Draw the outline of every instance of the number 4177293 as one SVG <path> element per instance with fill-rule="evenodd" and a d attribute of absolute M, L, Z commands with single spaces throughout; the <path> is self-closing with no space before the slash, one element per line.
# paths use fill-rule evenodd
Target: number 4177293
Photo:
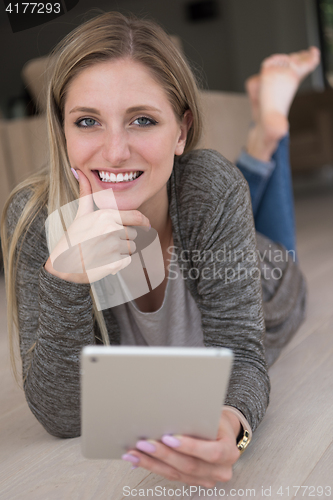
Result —
<path fill-rule="evenodd" d="M 48 14 L 53 13 L 57 14 L 61 12 L 61 7 L 60 3 L 55 3 L 53 4 L 49 2 L 45 3 L 40 2 L 38 3 L 29 2 L 27 3 L 17 3 L 15 4 L 9 3 L 5 10 L 12 15 L 13 13 L 20 14 L 34 14 L 32 13 L 41 14 Z"/>

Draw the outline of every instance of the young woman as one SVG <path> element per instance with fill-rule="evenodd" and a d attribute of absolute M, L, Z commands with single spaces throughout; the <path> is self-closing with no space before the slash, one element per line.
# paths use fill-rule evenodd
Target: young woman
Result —
<path fill-rule="evenodd" d="M 233 349 L 235 360 L 217 440 L 209 442 L 184 436 L 164 436 L 160 442 L 141 441 L 122 458 L 168 478 L 196 485 L 210 486 L 230 479 L 241 449 L 262 420 L 268 404 L 270 387 L 263 341 L 265 333 L 261 283 L 258 276 L 257 246 L 248 184 L 238 169 L 215 151 L 194 149 L 202 131 L 196 81 L 186 62 L 163 30 L 154 23 L 124 16 L 118 13 L 107 13 L 84 24 L 68 35 L 55 51 L 53 72 L 49 83 L 47 108 L 50 154 L 48 169 L 16 187 L 5 207 L 2 234 L 7 289 L 9 330 L 12 337 L 18 331 L 25 395 L 32 412 L 50 434 L 60 437 L 74 437 L 80 434 L 79 356 L 83 346 L 101 341 L 112 344 L 187 345 L 223 346 Z M 135 249 L 135 231 L 130 226 L 151 226 L 158 232 L 167 276 L 157 288 L 129 303 L 98 312 L 90 285 L 127 266 Z M 46 239 L 45 222 L 48 215 L 78 198 L 79 210 L 67 226 L 71 241 L 83 241 L 104 233 L 106 242 L 118 230 L 110 245 L 104 244 L 85 258 L 83 272 L 61 272 L 53 267 L 58 241 L 49 253 Z M 241 158 L 244 172 L 258 166 L 259 174 L 267 158 L 254 159 L 249 152 Z M 177 258 L 177 279 L 168 280 L 171 246 Z M 304 301 L 302 296 L 297 319 L 293 318 L 293 332 L 303 318 Z M 258 236 L 262 249 L 275 244 L 263 236 Z M 109 255 L 111 263 L 85 272 Z M 208 260 L 193 257 L 207 252 L 215 258 Z M 231 258 L 217 258 L 222 249 L 227 249 Z M 261 196 L 268 187 L 268 174 L 264 173 L 266 185 L 260 188 Z M 270 300 L 274 296 L 276 285 L 267 288 Z M 93 202 L 103 197 L 103 202 L 96 211 Z M 118 212 L 111 201 L 110 186 L 115 198 Z M 260 129 L 263 118 L 259 115 L 256 122 Z M 261 143 L 253 129 L 256 144 Z"/>

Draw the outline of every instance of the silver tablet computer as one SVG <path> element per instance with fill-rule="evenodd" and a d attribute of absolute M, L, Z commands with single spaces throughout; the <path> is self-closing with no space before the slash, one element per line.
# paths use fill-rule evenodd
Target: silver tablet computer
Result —
<path fill-rule="evenodd" d="M 82 350 L 81 365 L 81 381 L 82 453 L 86 458 L 107 459 L 118 459 L 140 439 L 153 439 L 158 440 L 165 434 L 183 434 L 206 439 L 216 439 L 221 411 L 228 385 L 233 356 L 231 351 L 223 348 L 114 346 L 87 346 Z"/>

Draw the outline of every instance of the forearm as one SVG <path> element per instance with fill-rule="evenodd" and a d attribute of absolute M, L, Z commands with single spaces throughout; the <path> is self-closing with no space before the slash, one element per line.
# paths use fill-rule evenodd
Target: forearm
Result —
<path fill-rule="evenodd" d="M 89 293 L 89 285 L 80 285 L 64 281 L 48 273 L 42 266 L 39 273 L 38 294 L 38 303 L 39 307 L 35 347 L 29 353 L 27 348 L 31 343 L 31 336 L 24 325 L 32 319 L 26 303 L 19 308 L 20 331 L 22 360 L 25 368 L 25 379 L 24 388 L 27 401 L 32 412 L 50 434 L 60 437 L 74 437 L 80 435 L 80 354 L 83 346 L 95 343 L 94 335 L 91 297 Z"/>

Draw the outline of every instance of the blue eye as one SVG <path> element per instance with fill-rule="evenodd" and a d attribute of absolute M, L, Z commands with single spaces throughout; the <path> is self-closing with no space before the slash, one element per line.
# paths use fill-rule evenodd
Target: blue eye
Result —
<path fill-rule="evenodd" d="M 138 118 L 133 122 L 133 123 L 137 122 L 137 126 L 138 125 L 141 127 L 145 127 L 153 125 L 156 125 L 157 123 L 156 121 L 150 118 L 148 118 L 143 116 Z"/>
<path fill-rule="evenodd" d="M 94 126 L 97 123 L 96 120 L 95 120 L 91 118 L 84 118 L 75 122 L 75 125 L 82 128 L 90 128 Z"/>

